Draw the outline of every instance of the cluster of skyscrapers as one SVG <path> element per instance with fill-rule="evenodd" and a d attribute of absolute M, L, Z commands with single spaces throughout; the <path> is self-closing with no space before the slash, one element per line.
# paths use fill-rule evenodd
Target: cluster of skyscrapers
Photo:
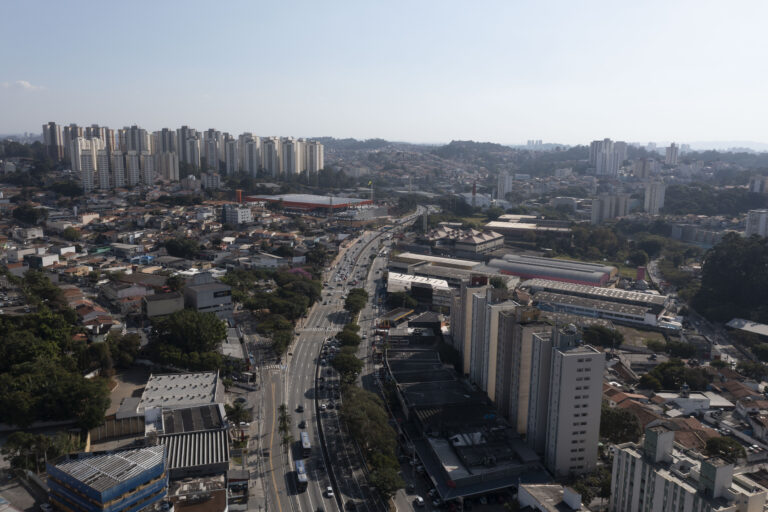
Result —
<path fill-rule="evenodd" d="M 210 129 L 203 132 L 184 126 L 176 130 L 166 128 L 152 133 L 135 125 L 116 130 L 96 125 L 85 127 L 72 124 L 63 127 L 51 121 L 43 126 L 44 141 L 50 158 L 57 162 L 69 161 L 73 170 L 79 174 L 85 193 L 97 188 L 103 190 L 141 185 L 150 186 L 159 177 L 167 181 L 178 181 L 180 164 L 186 164 L 194 169 L 231 176 L 242 173 L 254 176 L 260 173 L 275 178 L 299 175 L 303 173 L 315 173 L 324 167 L 324 148 L 321 143 L 288 137 L 260 137 L 246 132 L 236 138 L 228 133 Z"/>
<path fill-rule="evenodd" d="M 577 474 L 592 471 L 596 468 L 602 394 L 602 377 L 605 361 L 604 355 L 592 347 L 581 343 L 579 331 L 573 326 L 558 327 L 539 319 L 539 310 L 508 300 L 503 292 L 487 284 L 463 284 L 452 305 L 453 343 L 462 356 L 463 371 L 495 404 L 500 413 L 506 417 L 519 434 L 524 435 L 530 447 L 542 456 L 548 468 L 557 475 Z"/>

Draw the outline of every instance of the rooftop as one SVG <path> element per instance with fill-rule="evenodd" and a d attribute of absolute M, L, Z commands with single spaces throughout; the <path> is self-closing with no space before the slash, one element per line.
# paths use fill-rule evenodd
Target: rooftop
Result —
<path fill-rule="evenodd" d="M 150 375 L 138 406 L 137 411 L 142 412 L 147 408 L 156 407 L 175 408 L 215 403 L 217 399 L 217 394 L 220 390 L 217 372 L 201 372 L 199 373 Z"/>
<path fill-rule="evenodd" d="M 165 456 L 165 446 L 153 446 L 114 452 L 107 452 L 96 454 L 80 454 L 75 458 L 66 459 L 54 466 L 59 470 L 98 492 L 103 492 L 144 472 L 164 462 Z"/>
<path fill-rule="evenodd" d="M 221 404 L 211 404 L 207 405 L 185 408 L 172 409 L 163 411 L 163 429 L 164 433 L 169 434 L 220 429 L 224 427 L 224 415 Z"/>
<path fill-rule="evenodd" d="M 524 281 L 520 285 L 520 287 L 526 287 L 534 290 L 543 290 L 565 294 L 576 294 L 604 300 L 615 301 L 663 306 L 666 302 L 667 296 L 649 294 L 638 292 L 613 288 L 597 287 L 551 280 L 545 279 L 537 278 Z"/>
<path fill-rule="evenodd" d="M 539 302 L 569 305 L 601 311 L 643 317 L 648 310 L 648 307 L 606 301 L 548 292 L 539 292 L 534 295 L 534 302 Z"/>

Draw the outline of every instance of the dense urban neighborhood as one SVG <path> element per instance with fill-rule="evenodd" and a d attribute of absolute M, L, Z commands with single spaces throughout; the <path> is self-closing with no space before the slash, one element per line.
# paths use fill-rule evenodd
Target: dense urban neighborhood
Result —
<path fill-rule="evenodd" d="M 737 148 L 720 152 L 599 139 L 586 146 L 545 145 L 536 140 L 517 147 L 466 141 L 440 146 L 324 138 L 312 140 L 193 130 L 64 126 L 44 124 L 42 137 L 13 137 L 0 142 L 0 435 L 5 475 L 0 494 L 9 510 L 176 510 L 180 511 L 461 510 L 690 510 L 758 512 L 768 505 L 768 197 L 768 155 Z"/>

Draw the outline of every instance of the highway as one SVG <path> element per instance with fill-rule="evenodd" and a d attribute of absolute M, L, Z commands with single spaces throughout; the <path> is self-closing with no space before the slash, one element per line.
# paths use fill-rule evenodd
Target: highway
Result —
<path fill-rule="evenodd" d="M 344 430 L 337 413 L 338 408 L 319 410 L 330 401 L 340 402 L 333 387 L 338 383 L 338 377 L 329 366 L 320 364 L 318 360 L 324 341 L 336 334 L 350 318 L 343 308 L 345 294 L 352 288 L 364 286 L 370 293 L 370 301 L 361 316 L 366 325 L 361 327 L 361 335 L 371 330 L 372 311 L 374 279 L 381 277 L 375 273 L 367 274 L 371 254 L 377 254 L 382 231 L 365 232 L 341 251 L 323 277 L 324 285 L 321 298 L 296 327 L 295 341 L 282 363 L 262 365 L 260 403 L 257 407 L 261 425 L 260 440 L 251 449 L 250 465 L 262 464 L 267 509 L 282 512 L 314 512 L 320 510 L 339 510 L 339 503 L 354 502 L 358 511 L 377 512 L 385 508 L 373 496 L 367 484 L 362 458 Z M 302 457 L 299 439 L 302 431 L 308 432 L 312 446 L 312 452 L 305 460 L 309 483 L 306 492 L 297 492 L 294 461 Z M 279 430 L 279 406 L 285 404 L 291 416 L 291 433 L 293 441 L 287 451 L 282 444 L 282 436 Z M 318 420 L 322 421 L 332 467 L 327 467 L 322 451 Z M 370 338 L 361 345 L 361 357 L 370 349 Z M 327 491 L 330 485 L 339 496 L 329 497 Z M 380 268 L 387 258 L 376 258 L 376 267 Z M 413 222 L 416 215 L 401 219 L 401 223 Z M 367 356 L 365 374 L 371 373 Z M 324 379 L 317 382 L 323 389 L 315 388 L 317 376 Z M 260 451 L 264 456 L 256 463 Z M 353 286 L 352 281 L 362 281 Z"/>

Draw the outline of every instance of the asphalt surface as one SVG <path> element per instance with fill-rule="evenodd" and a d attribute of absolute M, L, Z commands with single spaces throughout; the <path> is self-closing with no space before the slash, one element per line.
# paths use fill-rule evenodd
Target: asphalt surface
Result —
<path fill-rule="evenodd" d="M 364 233 L 338 255 L 331 268 L 326 270 L 321 298 L 297 325 L 295 341 L 282 361 L 259 360 L 256 364 L 261 367 L 258 391 L 248 395 L 258 421 L 250 429 L 258 428 L 248 464 L 260 468 L 251 475 L 261 475 L 264 489 L 263 508 L 280 512 L 312 512 L 329 510 L 336 511 L 350 502 L 355 503 L 355 510 L 362 512 L 382 512 L 385 506 L 370 489 L 362 456 L 339 419 L 338 410 L 341 400 L 337 395 L 338 376 L 327 361 L 323 365 L 320 355 L 324 343 L 339 331 L 349 320 L 349 316 L 343 309 L 345 295 L 351 288 L 364 287 L 369 291 L 369 303 L 361 314 L 361 335 L 369 332 L 376 313 L 372 306 L 377 297 L 373 292 L 381 273 L 368 272 L 371 254 L 379 254 L 379 239 L 384 240 L 386 233 L 375 231 Z M 281 404 L 285 404 L 291 416 L 291 433 L 293 441 L 289 447 L 283 446 L 279 426 L 278 410 Z M 294 463 L 298 458 L 305 461 L 309 482 L 306 492 L 297 492 Z M 361 345 L 360 355 L 367 362 L 361 378 L 371 377 L 374 369 L 370 356 L 372 335 Z M 312 449 L 309 457 L 303 457 L 299 440 L 301 431 L 309 433 Z M 322 425 L 330 466 L 326 465 L 321 446 L 319 420 Z M 386 257 L 379 257 L 374 262 L 375 269 L 386 266 Z M 328 487 L 333 486 L 334 496 L 329 498 Z M 332 401 L 335 407 L 320 409 Z M 248 508 L 261 510 L 260 503 Z M 303 420 L 305 428 L 298 428 Z M 299 405 L 303 407 L 303 412 L 298 412 Z M 412 215 L 405 222 L 414 220 Z"/>

